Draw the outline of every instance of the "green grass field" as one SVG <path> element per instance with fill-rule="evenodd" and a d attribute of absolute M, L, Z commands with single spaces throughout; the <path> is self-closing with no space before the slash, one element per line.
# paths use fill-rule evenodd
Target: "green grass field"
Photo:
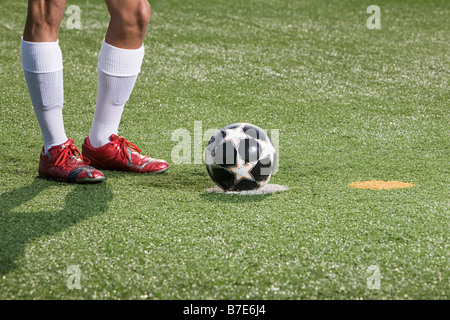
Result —
<path fill-rule="evenodd" d="M 450 2 L 443 0 L 356 1 L 256 0 L 151 0 L 152 16 L 146 41 L 146 57 L 132 97 L 125 108 L 119 133 L 149 154 L 172 162 L 171 151 L 179 143 L 171 139 L 173 131 L 183 128 L 194 134 L 194 121 L 201 121 L 204 131 L 237 122 L 248 122 L 268 130 L 279 129 L 279 170 L 270 182 L 286 186 L 290 190 L 269 195 L 245 196 L 206 193 L 206 189 L 214 186 L 202 164 L 173 164 L 165 175 L 146 175 L 106 171 L 107 181 L 97 185 L 72 185 L 36 178 L 42 140 L 27 91 L 20 60 L 20 40 L 26 16 L 26 1 L 0 1 L 0 180 L 0 299 L 406 299 L 450 299 L 449 214 L 449 80 L 450 76 L 449 33 Z M 67 14 L 62 24 L 59 39 L 64 61 L 65 101 L 64 116 L 67 135 L 80 147 L 89 131 L 94 112 L 97 87 L 97 58 L 109 19 L 103 0 L 76 0 L 67 2 L 81 7 L 82 30 L 67 29 Z M 395 180 L 415 183 L 413 188 L 390 190 L 353 190 L 348 183 L 364 180 Z M 374 4 L 381 8 L 381 30 L 367 28 L 367 6 Z M 369 266 L 378 266 L 381 276 L 379 290 L 368 287 Z M 69 289 L 70 265 L 78 266 L 82 289 Z"/>

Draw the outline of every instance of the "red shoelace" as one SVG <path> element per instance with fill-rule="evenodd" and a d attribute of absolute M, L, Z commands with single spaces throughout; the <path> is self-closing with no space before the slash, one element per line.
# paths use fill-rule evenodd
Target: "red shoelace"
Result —
<path fill-rule="evenodd" d="M 55 162 L 55 166 L 58 166 L 63 167 L 67 164 L 67 160 L 74 157 L 77 158 L 77 154 L 81 160 L 87 165 L 90 163 L 90 160 L 82 156 L 82 155 L 78 149 L 74 144 L 70 144 L 70 145 L 63 149 L 59 156 Z"/>
<path fill-rule="evenodd" d="M 127 158 L 128 156 L 127 157 L 126 147 L 128 147 L 139 153 L 141 153 L 141 149 L 132 143 L 128 141 L 123 137 L 119 137 L 121 138 L 118 138 L 114 141 L 111 142 L 119 145 L 119 147 L 120 151 L 122 155 L 122 156 Z"/>

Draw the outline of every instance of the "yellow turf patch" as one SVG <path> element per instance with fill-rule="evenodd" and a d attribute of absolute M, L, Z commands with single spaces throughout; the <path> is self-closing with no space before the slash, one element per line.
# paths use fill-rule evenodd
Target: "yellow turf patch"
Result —
<path fill-rule="evenodd" d="M 393 189 L 404 188 L 413 187 L 414 185 L 415 184 L 396 181 L 371 180 L 367 181 L 353 182 L 348 185 L 353 188 L 364 189 L 378 190 L 383 189 Z"/>

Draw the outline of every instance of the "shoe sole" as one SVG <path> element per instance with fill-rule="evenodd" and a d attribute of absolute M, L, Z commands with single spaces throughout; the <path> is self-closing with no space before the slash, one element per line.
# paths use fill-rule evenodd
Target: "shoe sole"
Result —
<path fill-rule="evenodd" d="M 101 182 L 105 180 L 105 177 L 90 178 L 82 179 L 77 179 L 74 181 L 69 181 L 64 179 L 51 177 L 50 176 L 40 175 L 38 176 L 40 177 L 49 180 L 68 183 L 85 184 L 96 184 Z"/>
<path fill-rule="evenodd" d="M 169 168 L 169 166 L 165 168 L 154 172 L 150 172 L 153 174 L 158 174 L 166 172 Z"/>
<path fill-rule="evenodd" d="M 103 166 L 96 166 L 96 165 L 91 163 L 90 165 L 97 169 L 98 170 L 105 170 L 114 171 L 125 172 L 141 174 L 160 174 L 165 172 L 171 167 L 169 166 L 163 169 L 157 171 L 149 172 L 141 171 L 137 172 L 137 171 L 130 170 L 130 168 L 123 169 L 121 168 L 110 168 Z"/>
<path fill-rule="evenodd" d="M 80 179 L 76 179 L 75 183 L 84 184 L 94 184 L 99 183 L 105 180 L 105 179 L 104 175 L 103 177 L 92 178 Z"/>

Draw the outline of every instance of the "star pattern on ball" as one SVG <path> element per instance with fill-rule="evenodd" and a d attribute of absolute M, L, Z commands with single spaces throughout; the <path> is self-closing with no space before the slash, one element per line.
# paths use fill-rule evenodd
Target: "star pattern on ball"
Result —
<path fill-rule="evenodd" d="M 250 172 L 253 169 L 257 162 L 255 161 L 256 162 L 245 163 L 245 161 L 239 157 L 238 156 L 238 161 L 236 166 L 234 167 L 228 168 L 229 171 L 234 174 L 235 177 L 234 182 L 236 184 L 243 179 L 251 180 L 252 181 L 256 181 Z"/>
<path fill-rule="evenodd" d="M 240 140 L 245 139 L 250 137 L 243 131 L 241 127 L 236 127 L 238 128 L 229 129 L 225 129 L 226 136 L 222 139 L 225 141 L 231 141 L 236 148 L 238 148 Z"/>
<path fill-rule="evenodd" d="M 276 159 L 276 151 L 269 137 L 265 131 L 258 127 L 247 123 L 234 123 L 222 128 L 215 133 L 210 140 L 206 148 L 205 162 L 208 173 L 213 181 L 223 190 L 228 191 L 236 191 L 255 190 L 267 184 L 274 172 Z M 230 162 L 228 158 L 232 158 Z"/>
<path fill-rule="evenodd" d="M 259 143 L 262 149 L 260 157 L 261 159 L 266 157 L 269 156 L 272 164 L 274 161 L 274 155 L 276 152 L 276 151 L 273 145 L 270 141 L 271 140 L 264 140 L 256 139 Z"/>

